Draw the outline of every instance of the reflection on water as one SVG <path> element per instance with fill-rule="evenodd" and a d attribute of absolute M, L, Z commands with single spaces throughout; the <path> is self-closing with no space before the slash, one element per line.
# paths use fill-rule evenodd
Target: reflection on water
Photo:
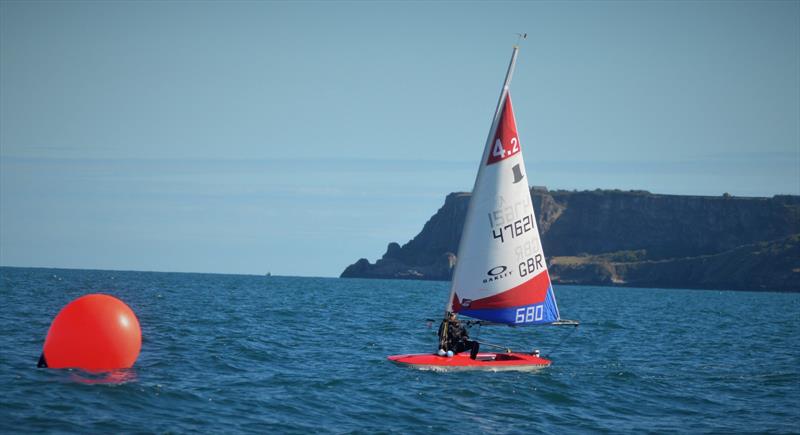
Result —
<path fill-rule="evenodd" d="M 123 384 L 136 381 L 137 379 L 137 374 L 135 369 L 131 368 L 132 369 L 117 369 L 110 371 L 94 372 L 77 369 L 69 369 L 70 373 L 69 380 L 75 382 L 85 384 Z"/>

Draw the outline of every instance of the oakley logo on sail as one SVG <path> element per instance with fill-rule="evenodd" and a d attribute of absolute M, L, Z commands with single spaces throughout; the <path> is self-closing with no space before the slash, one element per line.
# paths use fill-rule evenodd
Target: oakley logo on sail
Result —
<path fill-rule="evenodd" d="M 488 271 L 487 274 L 491 277 L 483 279 L 483 283 L 485 284 L 491 281 L 495 281 L 512 275 L 513 271 L 509 270 L 506 266 L 496 266 Z"/>
<path fill-rule="evenodd" d="M 507 268 L 506 266 L 498 266 L 491 269 L 486 273 L 491 276 L 496 276 L 506 272 Z"/>

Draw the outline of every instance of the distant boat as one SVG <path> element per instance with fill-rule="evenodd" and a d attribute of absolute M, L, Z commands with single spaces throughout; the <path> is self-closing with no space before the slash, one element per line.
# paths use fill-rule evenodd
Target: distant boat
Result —
<path fill-rule="evenodd" d="M 272 276 L 271 273 L 272 272 L 268 272 L 264 275 L 267 277 L 271 277 Z"/>
<path fill-rule="evenodd" d="M 496 324 L 518 326 L 541 325 L 578 325 L 577 321 L 561 319 L 547 268 L 534 213 L 509 90 L 519 49 L 515 45 L 474 185 L 458 250 L 457 260 L 445 313 L 446 320 L 452 312 L 475 318 L 467 324 Z M 538 351 L 523 353 L 507 350 L 499 352 L 480 352 L 473 361 L 466 352 L 447 357 L 438 353 L 395 355 L 387 357 L 390 361 L 419 368 L 507 369 L 537 368 L 550 365 L 550 360 L 540 357 Z"/>

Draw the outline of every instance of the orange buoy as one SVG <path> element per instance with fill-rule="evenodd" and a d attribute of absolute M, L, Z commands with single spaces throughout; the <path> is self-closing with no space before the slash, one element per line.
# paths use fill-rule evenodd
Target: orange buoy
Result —
<path fill-rule="evenodd" d="M 109 369 L 130 368 L 138 357 L 141 347 L 141 329 L 137 318 L 128 305 L 113 296 L 102 294 L 89 294 L 76 299 L 63 308 L 52 322 L 46 337 L 39 366 L 54 368 L 77 368 L 95 371 Z"/>

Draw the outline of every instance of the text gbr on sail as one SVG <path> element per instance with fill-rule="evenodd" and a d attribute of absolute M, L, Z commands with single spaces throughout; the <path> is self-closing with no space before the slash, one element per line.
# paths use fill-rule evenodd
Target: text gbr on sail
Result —
<path fill-rule="evenodd" d="M 542 254 L 537 254 L 533 257 L 529 258 L 525 261 L 519 263 L 519 276 L 523 277 L 529 274 L 532 274 L 536 271 L 544 268 L 543 259 Z"/>

